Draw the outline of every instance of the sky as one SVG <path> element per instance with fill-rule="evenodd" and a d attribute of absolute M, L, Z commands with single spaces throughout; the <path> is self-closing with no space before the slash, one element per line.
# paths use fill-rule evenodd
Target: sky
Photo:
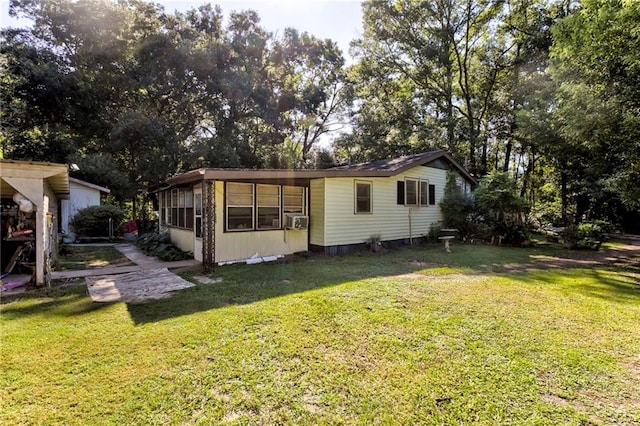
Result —
<path fill-rule="evenodd" d="M 282 34 L 284 29 L 292 26 L 300 31 L 306 31 L 320 39 L 329 38 L 337 42 L 348 63 L 350 58 L 348 54 L 349 42 L 362 34 L 361 6 L 359 0 L 220 0 L 216 1 L 172 0 L 156 0 L 153 2 L 162 4 L 167 12 L 184 11 L 206 3 L 219 4 L 226 17 L 232 11 L 240 11 L 250 9 L 257 11 L 264 28 L 276 34 Z M 28 26 L 30 21 L 18 21 L 8 16 L 9 0 L 0 0 L 0 27 L 17 27 Z"/>

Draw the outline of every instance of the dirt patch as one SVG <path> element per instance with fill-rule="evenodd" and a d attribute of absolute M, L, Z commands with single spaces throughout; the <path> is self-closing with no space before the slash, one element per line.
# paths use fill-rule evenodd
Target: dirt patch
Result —
<path fill-rule="evenodd" d="M 614 248 L 602 249 L 598 251 L 567 251 L 565 256 L 540 256 L 536 258 L 530 263 L 523 264 L 503 265 L 506 272 L 531 269 L 578 268 L 611 267 L 625 267 L 635 270 L 640 276 L 640 245 L 629 243 L 630 244 L 619 245 Z M 636 272 L 631 272 L 634 276 Z"/>

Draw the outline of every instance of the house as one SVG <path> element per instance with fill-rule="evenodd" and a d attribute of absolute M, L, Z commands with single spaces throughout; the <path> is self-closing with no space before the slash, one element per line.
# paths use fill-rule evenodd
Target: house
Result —
<path fill-rule="evenodd" d="M 2 261 L 1 270 L 3 275 L 13 272 L 16 265 L 25 270 L 29 269 L 32 274 L 36 285 L 45 285 L 51 261 L 56 259 L 58 200 L 69 199 L 69 179 L 67 165 L 49 163 L 0 159 L 0 191 L 2 215 Z"/>
<path fill-rule="evenodd" d="M 438 204 L 443 194 L 448 169 L 456 171 L 459 186 L 467 193 L 477 184 L 476 180 L 443 149 L 389 160 L 384 160 L 323 170 L 260 170 L 204 168 L 190 171 L 167 180 L 162 188 L 157 189 L 160 225 L 166 228 L 172 242 L 184 250 L 193 251 L 195 259 L 203 262 L 206 270 L 216 264 L 270 258 L 309 250 L 335 254 L 363 245 L 374 236 L 387 244 L 408 242 L 426 236 L 432 223 L 442 220 Z"/>
<path fill-rule="evenodd" d="M 110 194 L 110 189 L 84 181 L 73 177 L 69 177 L 69 183 L 70 195 L 68 200 L 62 200 L 60 207 L 60 228 L 61 232 L 70 233 L 69 223 L 78 211 L 84 208 L 101 204 L 101 196 Z M 73 241 L 73 237 L 69 238 Z"/>

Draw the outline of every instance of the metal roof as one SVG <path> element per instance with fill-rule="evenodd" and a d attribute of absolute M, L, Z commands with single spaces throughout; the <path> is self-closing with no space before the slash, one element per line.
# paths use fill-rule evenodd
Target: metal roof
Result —
<path fill-rule="evenodd" d="M 446 161 L 471 183 L 477 186 L 477 180 L 467 171 L 445 150 L 438 150 L 396 158 L 318 170 L 262 169 L 212 168 L 201 168 L 181 174 L 166 180 L 166 184 L 170 187 L 192 183 L 205 179 L 220 180 L 228 180 L 254 182 L 307 182 L 312 179 L 323 178 L 352 177 L 391 177 L 417 166 L 426 165 L 439 159 Z M 161 190 L 167 188 L 155 188 Z"/>

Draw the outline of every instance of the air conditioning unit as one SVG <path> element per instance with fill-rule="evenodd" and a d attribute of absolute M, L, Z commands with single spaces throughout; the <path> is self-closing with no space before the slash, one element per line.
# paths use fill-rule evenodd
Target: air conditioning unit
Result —
<path fill-rule="evenodd" d="M 308 224 L 309 220 L 308 216 L 297 214 L 285 214 L 285 227 L 288 229 L 300 230 L 304 230 L 308 229 Z"/>

